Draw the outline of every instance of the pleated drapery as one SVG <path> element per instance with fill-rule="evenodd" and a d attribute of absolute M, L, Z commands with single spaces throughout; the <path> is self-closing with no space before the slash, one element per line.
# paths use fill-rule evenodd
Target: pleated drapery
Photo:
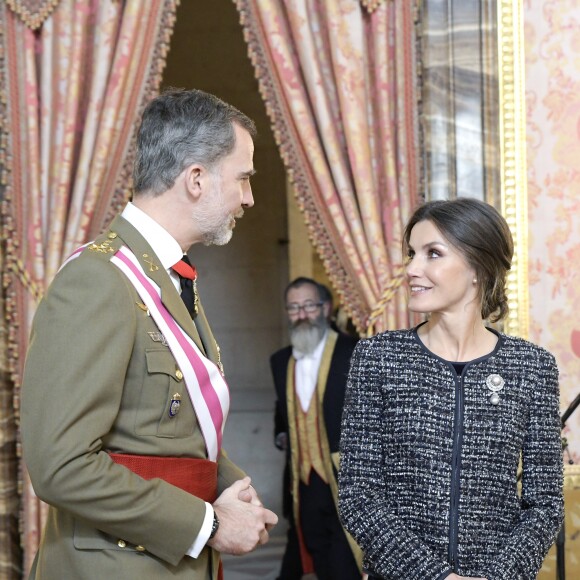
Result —
<path fill-rule="evenodd" d="M 408 326 L 410 321 L 402 288 L 403 272 L 400 246 L 403 226 L 418 200 L 418 146 L 415 50 L 415 21 L 414 2 L 407 0 L 359 3 L 351 0 L 236 0 L 255 71 L 280 150 L 311 236 L 335 289 L 358 329 L 366 333 Z"/>
<path fill-rule="evenodd" d="M 60 0 L 56 2 L 27 2 L 43 10 L 41 19 L 34 18 L 23 0 L 0 3 L 0 68 L 2 97 L 0 101 L 0 162 L 2 166 L 3 201 L 2 205 L 4 254 L 3 274 L 7 328 L 7 365 L 14 384 L 14 408 L 17 416 L 19 408 L 18 390 L 30 326 L 38 301 L 65 258 L 77 247 L 97 235 L 128 197 L 135 131 L 140 114 L 148 100 L 157 93 L 173 27 L 177 0 Z M 24 469 L 22 482 L 24 569 L 28 570 L 37 547 L 45 508 L 35 497 Z M 0 558 L 8 558 L 11 547 L 2 545 Z M 0 454 L 0 470 L 4 461 L 15 461 Z M 12 389 L 12 385 L 4 384 L 0 389 Z"/>

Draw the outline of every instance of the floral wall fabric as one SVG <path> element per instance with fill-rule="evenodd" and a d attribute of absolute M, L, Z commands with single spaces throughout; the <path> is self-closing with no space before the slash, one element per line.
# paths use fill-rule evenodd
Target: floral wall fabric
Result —
<path fill-rule="evenodd" d="M 576 0 L 524 0 L 526 59 L 527 141 L 528 154 L 529 252 L 530 338 L 555 354 L 560 369 L 561 409 L 563 413 L 580 393 L 580 2 Z M 568 420 L 565 434 L 569 442 L 569 458 L 580 463 L 580 408 Z"/>

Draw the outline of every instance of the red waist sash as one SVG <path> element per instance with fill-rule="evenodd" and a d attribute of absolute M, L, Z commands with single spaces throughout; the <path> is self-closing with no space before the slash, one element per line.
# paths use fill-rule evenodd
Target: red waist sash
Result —
<path fill-rule="evenodd" d="M 124 466 L 144 479 L 149 480 L 155 478 L 159 478 L 209 503 L 213 503 L 217 497 L 217 463 L 209 460 L 194 458 L 182 458 L 138 455 L 114 453 L 109 453 L 112 460 L 116 463 Z"/>

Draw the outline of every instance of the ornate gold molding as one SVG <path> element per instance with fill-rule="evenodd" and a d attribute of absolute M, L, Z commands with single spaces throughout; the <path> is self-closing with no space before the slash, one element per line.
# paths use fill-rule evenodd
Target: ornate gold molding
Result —
<path fill-rule="evenodd" d="M 525 96 L 525 62 L 523 28 L 523 12 L 521 0 L 499 0 L 497 4 L 499 107 L 501 201 L 501 210 L 509 225 L 514 239 L 514 257 L 508 279 L 508 298 L 510 311 L 504 327 L 506 333 L 527 338 L 529 329 L 528 268 L 527 252 L 528 248 L 527 179 L 526 162 L 526 119 Z"/>

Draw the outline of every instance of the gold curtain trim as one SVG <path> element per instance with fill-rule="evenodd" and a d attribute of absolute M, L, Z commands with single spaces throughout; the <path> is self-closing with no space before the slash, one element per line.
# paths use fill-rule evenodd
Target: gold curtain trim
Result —
<path fill-rule="evenodd" d="M 20 385 L 18 373 L 16 372 L 19 355 L 19 302 L 14 282 L 18 268 L 12 265 L 18 261 L 16 257 L 18 242 L 14 220 L 9 208 L 13 203 L 11 136 L 9 132 L 8 109 L 9 95 L 7 79 L 7 57 L 8 48 L 5 41 L 6 30 L 5 26 L 8 8 L 8 3 L 0 19 L 0 44 L 2 48 L 0 52 L 0 182 L 3 191 L 3 198 L 0 211 L 2 222 L 1 235 L 4 246 L 4 267 L 2 271 L 2 285 L 4 293 L 4 316 L 7 330 L 6 341 L 6 362 L 7 370 L 14 385 L 14 407 L 17 414 L 19 407 L 19 399 L 16 393 Z"/>
<path fill-rule="evenodd" d="M 25 0 L 6 0 L 6 3 L 11 10 L 23 21 L 26 26 L 33 30 L 38 29 L 50 15 L 59 4 L 60 0 L 48 0 L 44 2 L 39 6 L 35 8 L 31 8 Z"/>
<path fill-rule="evenodd" d="M 359 0 L 361 1 L 361 5 L 367 10 L 369 14 L 373 12 L 375 10 L 382 4 L 387 0 Z"/>
<path fill-rule="evenodd" d="M 374 324 L 382 316 L 391 300 L 392 300 L 404 281 L 405 277 L 404 275 L 405 269 L 403 265 L 398 265 L 395 270 L 395 274 L 387 284 L 380 299 L 375 306 L 368 318 L 366 328 L 366 337 L 372 337 L 375 333 Z"/>
<path fill-rule="evenodd" d="M 44 291 L 32 278 L 29 272 L 25 267 L 22 261 L 18 259 L 12 259 L 7 265 L 7 270 L 13 272 L 21 283 L 29 292 L 34 298 L 38 304 L 43 297 Z"/>
<path fill-rule="evenodd" d="M 528 218 L 527 195 L 526 142 L 525 63 L 522 8 L 519 0 L 500 0 L 497 7 L 499 98 L 500 161 L 501 196 L 502 213 L 511 229 L 514 241 L 514 255 L 511 268 L 507 280 L 507 293 L 509 312 L 504 328 L 505 333 L 527 338 L 529 329 L 528 264 Z"/>

